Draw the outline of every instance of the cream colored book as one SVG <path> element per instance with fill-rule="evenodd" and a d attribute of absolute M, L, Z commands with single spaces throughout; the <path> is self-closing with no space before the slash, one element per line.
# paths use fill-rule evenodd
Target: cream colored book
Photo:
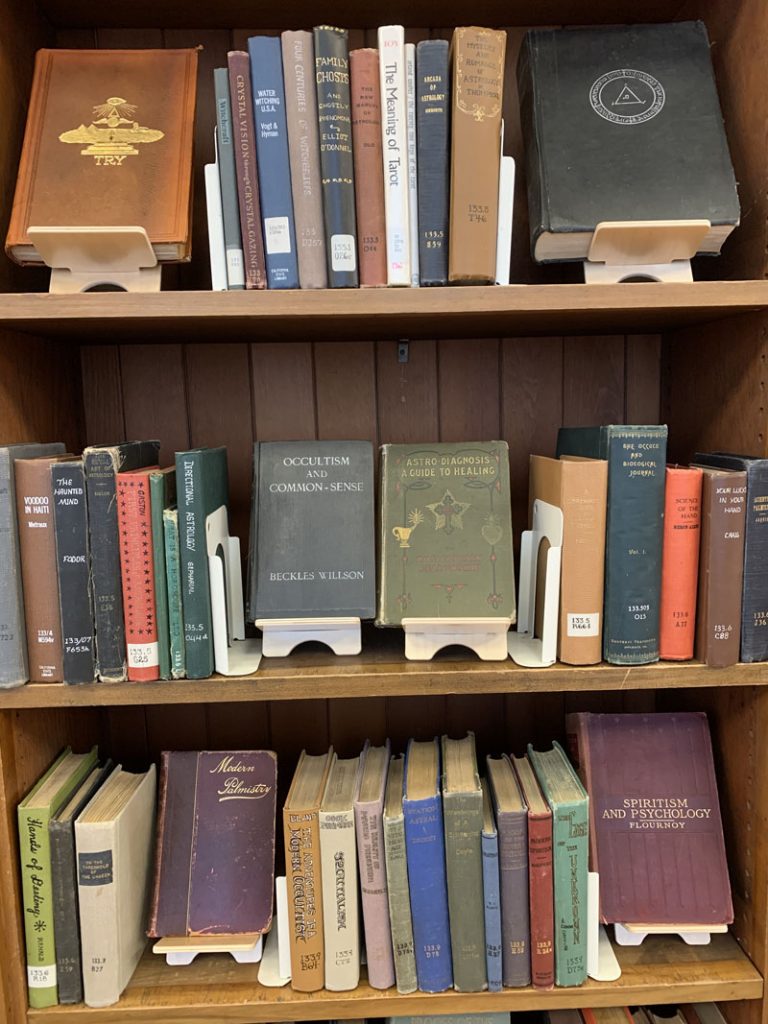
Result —
<path fill-rule="evenodd" d="M 155 822 L 156 772 L 153 764 L 145 774 L 131 774 L 117 767 L 75 822 L 84 994 L 85 1004 L 91 1007 L 104 1007 L 117 1003 L 136 967 L 146 944 L 146 929 Z"/>
<path fill-rule="evenodd" d="M 360 951 L 356 838 L 353 806 L 360 766 L 360 757 L 340 760 L 334 755 L 319 815 L 320 849 L 324 916 L 323 920 L 325 951 L 325 988 L 332 991 L 346 991 L 357 988 L 360 972 Z"/>

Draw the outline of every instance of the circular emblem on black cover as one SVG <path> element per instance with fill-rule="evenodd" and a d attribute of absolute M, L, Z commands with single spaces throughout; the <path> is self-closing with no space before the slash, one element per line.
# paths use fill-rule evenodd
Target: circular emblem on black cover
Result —
<path fill-rule="evenodd" d="M 604 119 L 617 124 L 639 124 L 654 118 L 663 108 L 665 101 L 665 91 L 658 80 L 646 72 L 630 69 L 616 69 L 601 76 L 591 86 L 589 95 L 590 103 L 594 111 Z"/>

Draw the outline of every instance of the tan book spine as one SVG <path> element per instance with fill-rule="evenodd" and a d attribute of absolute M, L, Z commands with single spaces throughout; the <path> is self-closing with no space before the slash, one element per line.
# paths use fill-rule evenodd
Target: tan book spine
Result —
<path fill-rule="evenodd" d="M 301 811 L 284 809 L 284 828 L 289 910 L 291 924 L 290 937 L 292 980 L 292 989 L 309 993 L 324 988 L 324 950 L 319 811 L 315 808 Z"/>
<path fill-rule="evenodd" d="M 386 231 L 384 200 L 384 182 L 382 144 L 382 124 L 378 50 L 370 48 L 350 51 L 350 69 L 351 115 L 353 151 L 355 170 L 360 286 L 387 286 Z"/>
<path fill-rule="evenodd" d="M 313 36 L 309 31 L 287 31 L 282 33 L 281 38 L 291 177 L 300 283 L 302 289 L 328 287 L 321 182 Z"/>
<path fill-rule="evenodd" d="M 330 812 L 320 809 L 319 824 L 323 903 L 325 908 L 323 928 L 324 942 L 325 988 L 330 991 L 348 991 L 357 988 L 360 976 L 360 948 L 357 873 L 357 857 L 354 812 L 351 807 L 343 811 Z"/>
<path fill-rule="evenodd" d="M 63 682 L 63 653 L 60 620 L 58 578 L 50 459 L 30 459 L 15 461 L 16 502 L 29 665 L 29 677 L 32 682 Z"/>
<path fill-rule="evenodd" d="M 452 46 L 452 121 L 449 250 L 449 282 L 470 284 L 491 284 L 495 282 L 500 158 L 500 135 L 506 37 L 506 32 L 474 27 L 462 27 L 455 29 Z"/>

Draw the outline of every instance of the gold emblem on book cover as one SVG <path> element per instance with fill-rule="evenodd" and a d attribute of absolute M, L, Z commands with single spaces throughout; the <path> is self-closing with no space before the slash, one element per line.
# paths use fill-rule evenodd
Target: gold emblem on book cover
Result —
<path fill-rule="evenodd" d="M 127 156 L 138 155 L 137 145 L 159 141 L 165 136 L 162 131 L 141 126 L 134 118 L 137 107 L 120 97 L 110 97 L 102 104 L 93 106 L 94 120 L 87 127 L 83 124 L 60 135 L 59 142 L 84 145 L 81 155 L 94 157 L 96 164 L 102 166 L 120 166 Z"/>

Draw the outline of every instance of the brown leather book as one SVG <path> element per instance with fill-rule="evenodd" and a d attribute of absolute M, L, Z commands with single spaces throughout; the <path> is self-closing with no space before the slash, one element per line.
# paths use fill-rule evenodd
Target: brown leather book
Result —
<path fill-rule="evenodd" d="M 29 678 L 31 682 L 63 682 L 63 655 L 60 617 L 56 546 L 51 473 L 51 464 L 73 457 L 63 456 L 15 460 L 16 503 L 29 665 Z"/>
<path fill-rule="evenodd" d="M 452 45 L 452 115 L 450 219 L 449 234 L 449 282 L 467 284 L 491 284 L 495 282 L 500 158 L 500 136 L 506 38 L 506 32 L 474 27 L 460 27 L 455 30 Z"/>
<path fill-rule="evenodd" d="M 7 253 L 20 264 L 39 264 L 44 262 L 27 234 L 29 226 L 144 226 L 159 261 L 187 260 L 190 256 L 190 215 L 193 135 L 198 54 L 196 49 L 122 50 L 62 50 L 42 49 L 37 52 L 30 105 L 6 247 Z"/>
<path fill-rule="evenodd" d="M 301 289 L 326 288 L 328 284 L 320 161 L 313 35 L 310 31 L 283 31 L 281 38 L 292 191 L 300 283 Z"/>
<path fill-rule="evenodd" d="M 738 663 L 740 647 L 744 541 L 746 516 L 746 472 L 700 467 L 703 471 L 701 507 L 701 539 L 696 624 L 695 658 L 712 667 L 727 667 Z"/>
<path fill-rule="evenodd" d="M 246 51 L 232 51 L 227 54 L 230 88 L 231 111 L 234 136 L 234 148 L 246 289 L 265 289 L 267 285 L 265 256 L 261 225 L 261 215 L 255 144 L 255 127 L 250 72 L 250 58 Z"/>
<path fill-rule="evenodd" d="M 379 80 L 379 58 L 377 49 L 368 48 L 350 51 L 350 75 L 352 138 L 355 173 L 360 286 L 387 286 L 386 231 L 384 201 L 384 175 L 383 171 L 381 103 Z"/>

